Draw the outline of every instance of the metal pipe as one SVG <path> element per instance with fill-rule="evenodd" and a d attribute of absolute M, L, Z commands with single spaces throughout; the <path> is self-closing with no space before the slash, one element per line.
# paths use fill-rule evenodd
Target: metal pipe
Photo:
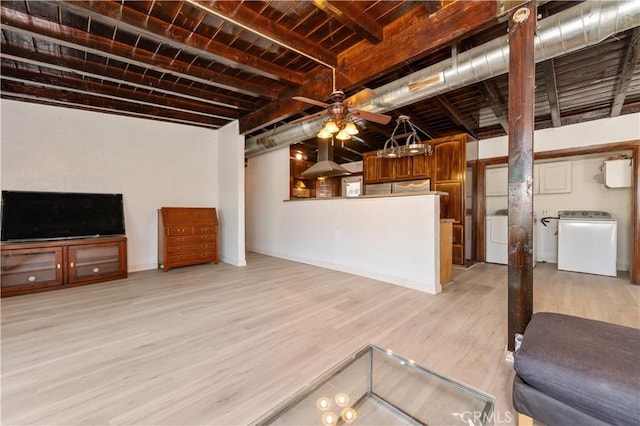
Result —
<path fill-rule="evenodd" d="M 509 69 L 509 51 L 508 34 L 492 41 L 459 54 L 455 59 L 448 59 L 373 90 L 379 95 L 371 100 L 354 108 L 375 112 L 385 112 L 411 104 L 475 83 L 507 73 Z M 597 44 L 617 33 L 640 26 L 640 1 L 587 1 L 543 20 L 539 21 L 535 42 L 535 63 L 540 62 Z M 247 139 L 245 147 L 245 157 L 249 158 L 278 148 L 315 137 L 324 122 L 324 116 L 298 124 L 282 126 Z M 419 85 L 420 81 L 436 81 L 431 84 Z M 434 79 L 440 72 L 444 78 L 440 84 L 440 79 Z"/>

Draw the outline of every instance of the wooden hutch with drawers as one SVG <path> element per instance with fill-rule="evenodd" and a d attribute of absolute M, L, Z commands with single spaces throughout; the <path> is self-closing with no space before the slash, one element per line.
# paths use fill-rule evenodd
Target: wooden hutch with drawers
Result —
<path fill-rule="evenodd" d="M 158 266 L 166 272 L 172 268 L 177 267 L 212 262 L 219 263 L 218 237 L 218 220 L 215 208 L 198 208 L 164 207 L 158 210 Z"/>

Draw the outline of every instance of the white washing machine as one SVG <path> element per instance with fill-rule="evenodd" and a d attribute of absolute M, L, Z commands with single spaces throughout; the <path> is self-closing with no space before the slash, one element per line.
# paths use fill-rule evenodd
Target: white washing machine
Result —
<path fill-rule="evenodd" d="M 558 233 L 558 269 L 563 270 L 609 276 L 616 276 L 617 242 L 617 223 L 609 213 L 600 211 L 580 211 L 564 210 L 558 212 L 559 216 Z"/>
<path fill-rule="evenodd" d="M 501 211 L 498 211 L 497 214 L 486 216 L 485 241 L 486 239 L 485 252 L 485 258 L 486 262 L 491 263 L 508 264 L 508 216 Z"/>

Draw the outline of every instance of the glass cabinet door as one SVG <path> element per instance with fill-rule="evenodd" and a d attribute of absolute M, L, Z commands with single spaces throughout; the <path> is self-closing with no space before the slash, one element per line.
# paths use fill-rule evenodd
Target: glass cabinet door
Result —
<path fill-rule="evenodd" d="M 2 276 L 1 285 L 3 294 L 22 290 L 59 285 L 63 283 L 62 251 L 62 247 L 53 247 L 48 249 L 17 249 L 3 250 L 1 253 L 1 270 Z"/>
<path fill-rule="evenodd" d="M 124 267 L 123 261 L 124 251 L 124 243 L 90 244 L 72 246 L 68 246 L 68 283 L 72 284 L 86 281 L 101 280 L 107 277 L 122 275 Z"/>

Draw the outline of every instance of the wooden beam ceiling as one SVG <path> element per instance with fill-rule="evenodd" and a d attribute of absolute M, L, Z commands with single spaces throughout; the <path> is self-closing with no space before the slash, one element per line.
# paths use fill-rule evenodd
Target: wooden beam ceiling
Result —
<path fill-rule="evenodd" d="M 550 59 L 541 63 L 541 66 L 543 73 L 550 110 L 553 127 L 561 127 L 561 122 L 560 109 L 558 95 L 558 89 L 557 85 L 554 60 Z"/>
<path fill-rule="evenodd" d="M 636 27 L 632 32 L 630 42 L 627 50 L 618 82 L 615 90 L 614 99 L 611 111 L 611 117 L 618 116 L 621 112 L 635 69 L 640 59 L 640 27 Z"/>
<path fill-rule="evenodd" d="M 60 2 L 60 7 L 89 16 L 94 20 L 104 23 L 135 34 L 139 34 L 167 45 L 222 64 L 254 73 L 273 79 L 299 85 L 303 83 L 303 75 L 287 68 L 276 65 L 271 62 L 247 53 L 180 27 L 129 8 L 119 3 L 103 1 Z"/>
<path fill-rule="evenodd" d="M 330 16 L 336 19 L 354 32 L 373 44 L 379 44 L 383 39 L 383 27 L 367 15 L 361 14 L 351 3 L 343 1 L 313 0 L 313 4 L 319 9 Z"/>
<path fill-rule="evenodd" d="M 388 72 L 399 67 L 406 61 L 415 59 L 443 46 L 457 41 L 470 32 L 479 30 L 497 21 L 499 13 L 497 2 L 454 2 L 430 15 L 421 10 L 420 19 L 411 19 L 414 15 L 408 14 L 388 26 L 384 31 L 388 36 L 374 48 L 368 41 L 363 41 L 339 54 L 336 78 L 336 86 L 347 90 L 355 86 L 360 85 L 384 72 Z M 290 98 L 295 95 L 304 96 L 317 99 L 326 99 L 330 93 L 326 91 L 318 91 L 320 85 L 310 91 L 304 84 L 297 92 L 282 96 L 276 101 L 251 114 L 240 119 L 240 133 L 249 133 L 264 127 L 266 123 L 272 123 L 291 115 L 298 108 Z M 331 79 L 331 70 L 320 71 L 315 78 L 324 79 Z"/>

